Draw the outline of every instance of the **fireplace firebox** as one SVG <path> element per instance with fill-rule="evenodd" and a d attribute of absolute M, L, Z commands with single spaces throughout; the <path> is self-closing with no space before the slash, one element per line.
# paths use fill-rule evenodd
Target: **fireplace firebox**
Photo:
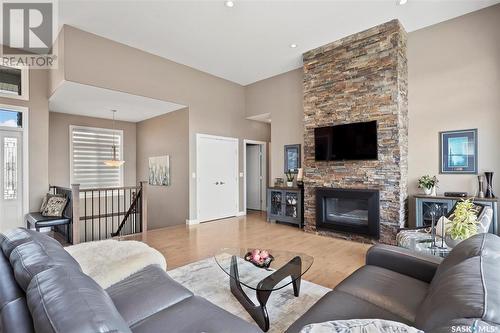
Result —
<path fill-rule="evenodd" d="M 379 224 L 380 220 L 379 213 L 379 190 L 350 189 L 344 189 L 320 187 L 316 189 L 316 227 L 320 230 L 333 230 L 351 234 L 357 234 L 366 235 L 378 239 L 379 237 Z"/>

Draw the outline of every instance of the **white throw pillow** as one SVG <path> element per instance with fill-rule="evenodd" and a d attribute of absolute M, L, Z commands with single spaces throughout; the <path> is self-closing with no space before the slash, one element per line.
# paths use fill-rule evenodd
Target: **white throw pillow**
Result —
<path fill-rule="evenodd" d="M 422 331 L 410 326 L 397 322 L 387 320 L 375 319 L 354 319 L 350 320 L 341 320 L 310 324 L 304 327 L 299 333 L 375 333 L 424 333 Z"/>

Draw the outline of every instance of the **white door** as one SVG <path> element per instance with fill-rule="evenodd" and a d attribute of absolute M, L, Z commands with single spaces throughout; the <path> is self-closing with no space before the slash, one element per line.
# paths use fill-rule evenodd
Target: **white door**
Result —
<path fill-rule="evenodd" d="M 235 216 L 238 210 L 238 176 L 237 172 L 238 168 L 238 139 L 226 138 L 204 135 L 197 135 L 197 196 L 198 218 L 200 222 Z"/>
<path fill-rule="evenodd" d="M 22 132 L 18 131 L 0 130 L 0 183 L 1 187 L 0 198 L 0 233 L 23 225 L 23 191 L 22 174 L 23 167 L 22 155 L 23 157 L 22 149 L 23 145 L 22 140 Z"/>
<path fill-rule="evenodd" d="M 256 210 L 261 210 L 262 177 L 261 162 L 261 145 L 251 144 L 246 145 L 246 169 L 247 209 Z"/>

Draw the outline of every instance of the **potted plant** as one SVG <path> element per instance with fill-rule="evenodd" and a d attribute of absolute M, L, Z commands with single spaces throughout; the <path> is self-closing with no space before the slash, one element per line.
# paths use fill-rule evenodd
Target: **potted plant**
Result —
<path fill-rule="evenodd" d="M 289 187 L 293 187 L 294 175 L 290 170 L 285 173 L 287 180 L 287 186 Z"/>
<path fill-rule="evenodd" d="M 424 175 L 418 179 L 418 188 L 419 188 L 423 189 L 425 194 L 427 195 L 431 195 L 436 196 L 436 188 L 438 185 L 439 181 L 436 176 L 434 176 Z"/>
<path fill-rule="evenodd" d="M 478 222 L 477 209 L 471 199 L 467 199 L 457 203 L 454 211 L 449 220 L 450 220 L 447 224 L 447 230 L 445 240 L 447 245 L 452 248 L 462 241 L 478 233 Z"/>

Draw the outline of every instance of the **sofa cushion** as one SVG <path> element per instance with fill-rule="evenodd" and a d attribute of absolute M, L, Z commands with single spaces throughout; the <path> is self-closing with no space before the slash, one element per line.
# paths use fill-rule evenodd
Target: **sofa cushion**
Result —
<path fill-rule="evenodd" d="M 416 326 L 426 331 L 445 325 L 452 320 L 462 318 L 476 318 L 494 324 L 500 324 L 500 275 L 500 237 L 492 234 L 478 234 L 460 243 L 442 263 L 430 285 L 429 291 L 424 301 L 419 308 L 416 319 Z"/>
<path fill-rule="evenodd" d="M 18 285 L 14 277 L 14 274 L 9 261 L 2 252 L 0 254 L 0 311 L 4 306 L 10 302 L 19 298 L 24 297 L 24 293 Z"/>
<path fill-rule="evenodd" d="M 48 236 L 48 235 L 35 230 L 27 229 L 26 228 L 26 232 L 30 235 L 32 239 L 44 247 L 49 248 L 63 248 L 61 244 L 55 239 L 51 237 Z"/>
<path fill-rule="evenodd" d="M 8 231 L 0 235 L 0 242 L 2 250 L 5 256 L 9 258 L 12 251 L 18 246 L 24 243 L 28 242 L 32 240 L 30 233 L 26 229 L 22 228 L 17 228 Z"/>
<path fill-rule="evenodd" d="M 218 333 L 263 333 L 258 327 L 245 321 L 200 297 L 194 296 L 186 299 L 168 308 L 156 313 L 131 327 L 134 333 L 156 333 L 160 332 L 177 333 L 191 333 L 195 332 Z"/>
<path fill-rule="evenodd" d="M 354 319 L 350 320 L 339 320 L 310 324 L 304 327 L 300 333 L 344 333 L 348 332 L 365 333 L 392 333 L 396 332 L 403 333 L 424 333 L 424 332 L 410 326 L 398 322 L 378 319 Z"/>
<path fill-rule="evenodd" d="M 86 332 L 130 332 L 129 328 L 116 309 L 112 301 L 105 291 L 92 279 L 78 270 L 59 266 L 48 269 L 36 275 L 31 282 L 26 293 L 27 300 L 36 332 L 52 333 L 61 332 L 67 333 Z"/>
<path fill-rule="evenodd" d="M 114 303 L 118 311 L 130 326 L 151 315 L 183 300 L 194 295 L 190 291 L 169 277 L 167 273 L 161 268 L 155 265 L 150 265 L 136 273 L 106 289 Z"/>
<path fill-rule="evenodd" d="M 49 244 L 44 246 L 37 242 L 32 241 L 18 246 L 12 251 L 10 258 L 10 262 L 13 269 L 15 278 L 20 287 L 26 291 L 27 288 L 30 282 L 35 275 L 54 266 L 66 266 L 78 270 L 81 268 L 78 264 L 62 247 L 58 248 Z"/>
<path fill-rule="evenodd" d="M 5 333 L 9 332 L 22 333 L 35 333 L 32 320 L 31 315 L 27 306 L 25 297 L 21 297 L 14 300 L 5 305 L 0 312 L 0 331 Z"/>
<path fill-rule="evenodd" d="M 287 333 L 299 333 L 303 327 L 309 324 L 314 323 L 336 320 L 359 319 L 382 319 L 395 321 L 405 323 L 411 325 L 412 323 L 405 319 L 376 305 L 354 296 L 340 291 L 335 290 L 326 294 L 303 315 L 288 328 Z"/>
<path fill-rule="evenodd" d="M 408 322 L 414 322 L 418 307 L 425 297 L 429 288 L 429 284 L 411 277 L 383 268 L 376 266 L 367 265 L 362 267 L 348 277 L 337 286 L 335 290 L 350 294 L 373 304 L 406 319 Z"/>

